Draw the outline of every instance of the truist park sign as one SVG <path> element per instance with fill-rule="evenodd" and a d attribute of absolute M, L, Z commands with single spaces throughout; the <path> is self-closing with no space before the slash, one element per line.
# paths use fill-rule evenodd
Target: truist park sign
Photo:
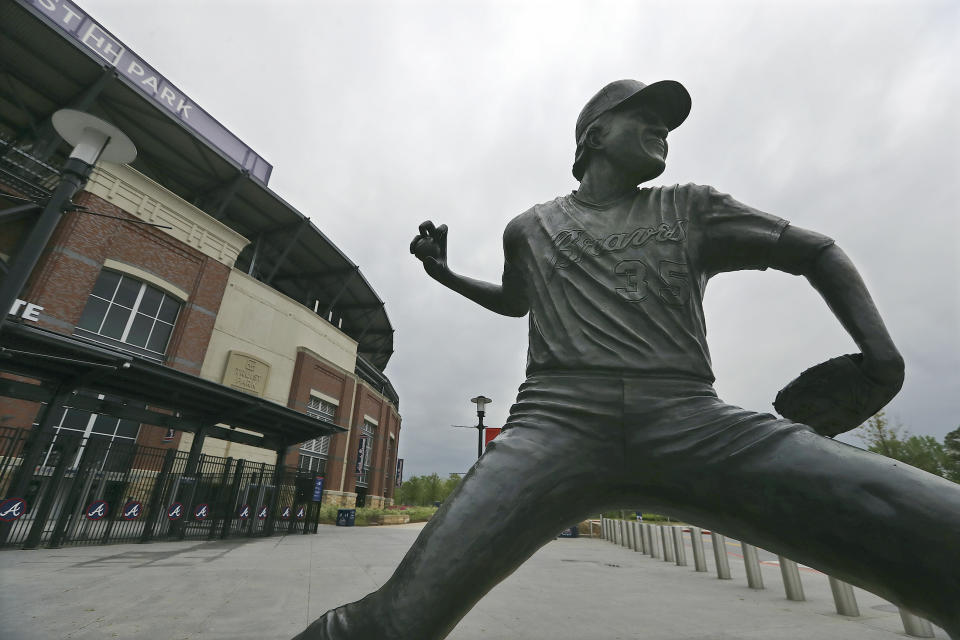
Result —
<path fill-rule="evenodd" d="M 268 163 L 156 71 L 72 2 L 68 0 L 18 0 L 23 4 L 33 8 L 48 22 L 65 34 L 80 48 L 104 63 L 111 66 L 140 92 L 164 109 L 170 116 L 181 122 L 243 168 L 266 186 L 273 168 Z"/>

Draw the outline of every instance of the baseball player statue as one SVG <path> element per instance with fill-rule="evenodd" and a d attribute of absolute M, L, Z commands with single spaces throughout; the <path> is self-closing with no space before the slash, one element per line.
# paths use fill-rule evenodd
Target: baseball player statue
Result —
<path fill-rule="evenodd" d="M 639 507 L 712 528 L 874 592 L 939 625 L 960 640 L 960 486 L 902 463 L 831 440 L 831 436 L 856 427 L 886 404 L 903 385 L 904 363 L 853 264 L 832 239 L 741 203 L 711 187 L 692 184 L 638 188 L 664 172 L 668 132 L 680 125 L 690 111 L 690 96 L 679 82 L 619 80 L 606 86 L 587 103 L 577 121 L 574 172 L 580 189 L 529 209 L 508 223 L 503 238 L 505 261 L 501 285 L 477 281 L 453 272 L 447 262 L 447 227 L 424 222 L 410 248 L 433 279 L 497 314 L 529 317 L 528 373 L 502 432 L 428 524 L 392 576 L 376 593 L 326 613 L 296 638 L 348 640 L 431 640 L 445 637 L 478 600 L 565 527 L 601 510 Z M 725 404 L 715 395 L 701 299 L 709 277 L 722 272 L 767 267 L 807 277 L 861 350 L 811 368 L 780 392 L 775 404 L 783 419 Z"/>

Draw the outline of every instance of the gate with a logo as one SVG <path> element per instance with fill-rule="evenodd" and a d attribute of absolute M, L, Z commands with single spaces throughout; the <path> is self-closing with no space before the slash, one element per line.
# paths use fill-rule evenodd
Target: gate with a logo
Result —
<path fill-rule="evenodd" d="M 257 536 L 315 532 L 319 506 L 304 489 L 312 479 L 298 476 L 297 469 L 238 459 L 200 455 L 193 469 L 188 469 L 189 453 L 97 438 L 61 434 L 45 434 L 9 428 L 0 429 L 0 547 L 30 548 L 179 539 L 218 539 L 240 536 Z M 32 469 L 21 469 L 25 450 L 39 446 L 43 452 L 41 463 Z"/>

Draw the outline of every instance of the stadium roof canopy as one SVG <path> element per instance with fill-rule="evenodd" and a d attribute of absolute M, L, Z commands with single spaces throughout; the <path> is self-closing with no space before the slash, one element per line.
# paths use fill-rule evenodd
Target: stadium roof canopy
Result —
<path fill-rule="evenodd" d="M 321 436 L 345 432 L 344 428 L 323 417 L 317 417 L 175 369 L 103 348 L 95 343 L 29 326 L 9 324 L 0 335 L 0 371 L 32 379 L 32 383 L 16 377 L 0 376 L 0 396 L 50 403 L 63 387 L 78 391 L 55 404 L 195 433 L 203 429 L 207 435 L 230 441 L 276 450 Z"/>
<path fill-rule="evenodd" d="M 393 353 L 393 329 L 382 301 L 354 263 L 305 216 L 267 187 L 271 166 L 90 17 L 70 3 L 19 0 L 0 2 L 0 154 L 4 159 L 0 180 L 16 180 L 31 168 L 17 162 L 17 149 L 54 167 L 60 167 L 71 149 L 53 130 L 50 116 L 62 107 L 82 110 L 115 124 L 131 138 L 139 151 L 132 167 L 251 240 L 235 265 L 282 293 L 312 309 L 357 341 L 359 356 L 382 372 Z M 44 176 L 33 174 L 32 184 Z"/>

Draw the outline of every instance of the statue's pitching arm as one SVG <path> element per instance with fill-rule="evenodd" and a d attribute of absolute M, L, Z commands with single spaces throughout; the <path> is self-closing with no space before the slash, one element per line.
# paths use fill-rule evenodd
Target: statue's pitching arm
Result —
<path fill-rule="evenodd" d="M 824 236 L 801 228 L 788 227 L 780 237 L 775 255 L 771 256 L 771 266 L 798 275 L 804 275 L 822 297 L 862 352 L 834 358 L 807 370 L 778 393 L 774 406 L 782 416 L 813 427 L 819 434 L 831 437 L 856 428 L 885 406 L 900 391 L 904 378 L 904 363 L 877 310 L 862 279 L 853 264 L 843 251 Z"/>
<path fill-rule="evenodd" d="M 848 256 L 835 244 L 830 244 L 805 265 L 801 272 L 824 299 L 831 310 L 863 353 L 863 370 L 877 382 L 900 386 L 904 376 L 904 361 L 887 330 L 862 278 Z M 777 253 L 785 260 L 800 254 L 803 246 L 815 243 L 817 238 L 824 238 L 820 234 L 790 225 L 786 228 L 779 241 Z"/>
<path fill-rule="evenodd" d="M 502 286 L 470 278 L 453 272 L 449 267 L 447 257 L 447 236 L 448 230 L 446 225 L 435 226 L 432 221 L 426 221 L 419 226 L 420 233 L 411 241 L 410 250 L 423 264 L 425 271 L 433 278 L 445 286 L 484 307 L 498 314 L 514 317 L 522 317 L 529 311 L 529 304 L 524 289 L 519 282 L 505 277 Z M 505 238 L 505 251 L 507 242 Z"/>

